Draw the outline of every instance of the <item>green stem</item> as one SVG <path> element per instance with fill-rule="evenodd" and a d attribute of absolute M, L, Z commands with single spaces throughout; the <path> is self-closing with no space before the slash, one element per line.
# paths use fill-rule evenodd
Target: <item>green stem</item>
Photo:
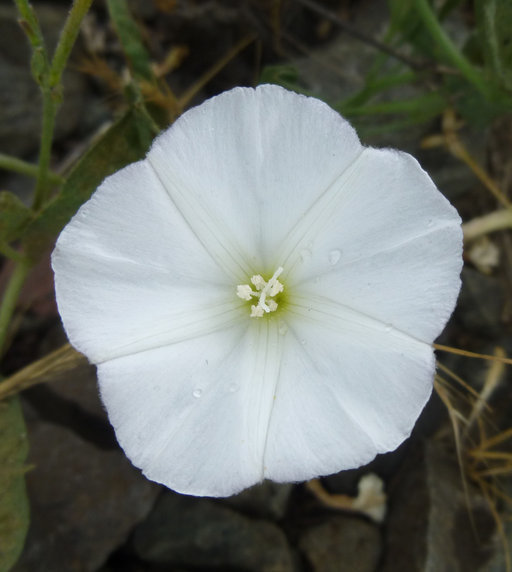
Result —
<path fill-rule="evenodd" d="M 460 52 L 450 39 L 445 33 L 427 0 L 414 0 L 414 4 L 426 27 L 435 43 L 443 52 L 446 58 L 460 71 L 462 75 L 480 91 L 485 97 L 489 93 L 482 76 Z"/>
<path fill-rule="evenodd" d="M 24 175 L 35 178 L 38 176 L 38 166 L 15 157 L 0 153 L 0 169 L 11 171 Z M 47 176 L 50 183 L 60 185 L 65 181 L 65 178 L 53 172 L 48 172 Z"/>
<path fill-rule="evenodd" d="M 8 258 L 16 262 L 21 262 L 24 260 L 24 256 L 19 252 L 7 244 L 0 242 L 0 254 L 7 258 Z"/>
<path fill-rule="evenodd" d="M 89 9 L 93 0 L 75 0 L 73 4 L 60 36 L 59 42 L 55 50 L 51 66 L 49 81 L 51 87 L 60 85 L 61 76 L 79 32 L 81 23 L 85 15 Z"/>
<path fill-rule="evenodd" d="M 58 103 L 55 99 L 51 89 L 44 87 L 42 91 L 43 93 L 43 112 L 41 138 L 38 165 L 38 173 L 33 204 L 32 207 L 35 211 L 39 210 L 46 202 L 48 192 L 49 170 L 53 136 Z"/>
<path fill-rule="evenodd" d="M 20 20 L 20 24 L 34 49 L 41 48 L 44 50 L 44 42 L 39 24 L 39 23 L 33 9 L 28 0 L 15 0 L 15 3 L 21 18 Z"/>
<path fill-rule="evenodd" d="M 61 77 L 80 29 L 80 25 L 93 0 L 75 0 L 63 28 L 47 77 L 42 85 L 43 105 L 43 114 L 37 183 L 34 196 L 33 209 L 37 211 L 44 205 L 48 197 L 49 170 L 56 115 L 61 102 Z"/>
<path fill-rule="evenodd" d="M 0 308 L 0 357 L 5 352 L 9 329 L 9 325 L 17 303 L 18 297 L 26 277 L 30 268 L 30 264 L 28 259 L 24 259 L 16 265 L 8 283 Z"/>

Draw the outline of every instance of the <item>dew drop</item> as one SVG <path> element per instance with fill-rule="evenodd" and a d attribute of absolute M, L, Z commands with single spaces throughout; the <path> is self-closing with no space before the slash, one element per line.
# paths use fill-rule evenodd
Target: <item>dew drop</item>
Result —
<path fill-rule="evenodd" d="M 278 328 L 279 334 L 283 335 L 283 336 L 287 333 L 288 329 L 288 327 L 285 322 L 281 321 L 280 322 Z"/>
<path fill-rule="evenodd" d="M 336 249 L 329 251 L 328 258 L 329 262 L 332 266 L 336 265 L 339 261 L 341 257 L 341 251 L 337 249 Z"/>
<path fill-rule="evenodd" d="M 306 341 L 305 339 L 301 339 L 300 341 L 301 345 L 305 346 L 307 342 Z"/>
<path fill-rule="evenodd" d="M 385 331 L 388 332 L 390 332 L 392 330 L 392 326 L 389 324 L 388 323 L 385 327 Z"/>
<path fill-rule="evenodd" d="M 432 227 L 434 222 L 433 219 L 429 219 L 427 225 L 429 228 Z"/>
<path fill-rule="evenodd" d="M 228 387 L 228 391 L 231 393 L 234 393 L 238 391 L 239 390 L 239 386 L 237 383 L 233 383 Z"/>
<path fill-rule="evenodd" d="M 195 389 L 192 394 L 194 398 L 200 398 L 202 395 L 202 390 L 200 389 Z"/>
<path fill-rule="evenodd" d="M 300 251 L 300 256 L 301 260 L 303 263 L 306 262 L 311 259 L 312 254 L 310 250 L 308 249 L 304 249 Z"/>

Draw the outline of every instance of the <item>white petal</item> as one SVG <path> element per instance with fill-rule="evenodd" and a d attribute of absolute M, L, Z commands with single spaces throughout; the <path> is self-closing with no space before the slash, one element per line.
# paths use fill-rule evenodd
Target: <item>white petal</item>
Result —
<path fill-rule="evenodd" d="M 121 445 L 132 462 L 143 470 L 147 477 L 182 493 L 204 496 L 229 496 L 263 479 L 263 457 L 279 371 L 281 337 L 268 320 L 246 322 L 246 326 L 235 326 L 213 334 L 173 345 L 109 361 L 99 366 L 98 371 L 101 394 Z"/>
<path fill-rule="evenodd" d="M 434 367 L 433 351 L 430 346 L 346 308 L 331 303 L 312 300 L 313 307 L 304 308 L 291 305 L 288 311 L 291 315 L 289 329 L 284 345 L 280 376 L 270 423 L 265 456 L 265 476 L 275 481 L 299 481 L 367 464 L 377 454 L 395 449 L 410 433 L 431 392 Z"/>
<path fill-rule="evenodd" d="M 428 342 L 432 341 L 440 333 L 452 311 L 460 288 L 459 276 L 462 265 L 462 235 L 459 215 L 435 187 L 428 176 L 411 156 L 397 151 L 366 149 L 346 176 L 341 178 L 338 193 L 329 205 L 325 205 L 325 216 L 303 233 L 305 239 L 290 252 L 284 264 L 289 291 L 300 291 L 301 295 L 318 294 L 334 300 Z M 300 254 L 308 247 L 310 255 L 306 257 Z"/>
<path fill-rule="evenodd" d="M 183 219 L 162 187 L 148 163 L 144 161 L 129 166 L 105 180 L 90 200 L 80 210 L 60 235 L 52 258 L 59 310 L 69 338 L 73 345 L 95 363 L 121 355 L 163 345 L 220 328 L 241 315 L 243 303 L 235 297 L 233 282 L 216 263 Z"/>
<path fill-rule="evenodd" d="M 232 253 L 234 268 L 243 269 L 248 276 L 264 271 L 272 273 L 279 265 L 275 249 L 281 244 L 291 228 L 301 220 L 315 202 L 340 176 L 363 150 L 352 127 L 323 102 L 296 94 L 274 85 L 264 85 L 254 89 L 238 88 L 222 94 L 187 112 L 153 143 L 148 158 L 175 203 L 188 220 L 192 212 L 203 222 L 195 230 L 205 243 L 218 243 L 219 251 L 224 248 Z"/>

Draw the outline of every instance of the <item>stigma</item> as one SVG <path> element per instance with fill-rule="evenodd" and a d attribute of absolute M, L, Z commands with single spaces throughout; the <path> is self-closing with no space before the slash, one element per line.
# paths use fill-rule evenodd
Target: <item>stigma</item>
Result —
<path fill-rule="evenodd" d="M 261 275 L 252 275 L 251 280 L 252 286 L 248 284 L 238 285 L 236 293 L 238 297 L 246 301 L 257 300 L 257 304 L 251 305 L 251 310 L 250 317 L 257 318 L 261 318 L 267 313 L 277 311 L 278 305 L 274 297 L 284 290 L 284 286 L 278 279 L 284 269 L 279 266 L 267 283 Z"/>

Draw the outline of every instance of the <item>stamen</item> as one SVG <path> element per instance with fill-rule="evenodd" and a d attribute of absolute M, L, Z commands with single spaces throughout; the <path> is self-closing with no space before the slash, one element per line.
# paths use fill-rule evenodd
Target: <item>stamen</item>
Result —
<path fill-rule="evenodd" d="M 250 317 L 262 318 L 265 313 L 269 313 L 277 310 L 278 303 L 272 298 L 284 290 L 283 284 L 277 279 L 283 271 L 283 267 L 279 267 L 267 283 L 261 275 L 253 275 L 250 280 L 256 291 L 253 290 L 249 284 L 238 285 L 236 293 L 239 298 L 248 301 L 255 297 L 259 299 L 257 305 L 251 305 L 251 312 Z"/>
<path fill-rule="evenodd" d="M 244 300 L 248 301 L 251 300 L 251 296 L 253 293 L 251 287 L 248 285 L 238 285 L 237 288 L 237 296 Z"/>

